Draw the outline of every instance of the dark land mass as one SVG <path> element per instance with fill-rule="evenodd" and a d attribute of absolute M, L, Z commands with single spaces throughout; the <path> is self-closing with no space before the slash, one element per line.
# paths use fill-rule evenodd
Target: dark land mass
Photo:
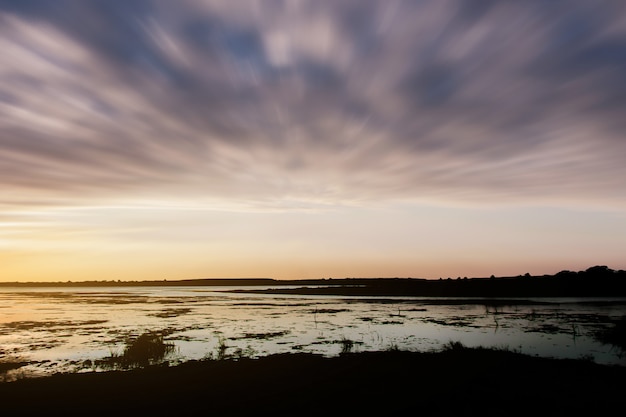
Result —
<path fill-rule="evenodd" d="M 414 296 L 437 297 L 626 297 L 626 270 L 613 270 L 605 266 L 595 266 L 583 271 L 574 272 L 565 270 L 553 275 L 532 276 L 528 274 L 511 277 L 467 278 L 426 279 L 420 278 L 340 278 L 291 280 L 278 280 L 267 278 L 227 279 L 196 279 L 172 281 L 106 281 L 56 282 L 49 283 L 39 282 L 10 282 L 0 283 L 0 287 L 107 287 L 160 286 L 270 286 L 270 289 L 238 289 L 233 292 L 281 294 L 366 296 Z"/>
<path fill-rule="evenodd" d="M 307 282 L 305 286 L 294 288 L 277 286 L 269 289 L 252 289 L 232 290 L 237 292 L 279 294 L 328 295 L 363 296 L 411 296 L 436 297 L 626 297 L 626 271 L 616 271 L 604 266 L 596 266 L 580 272 L 562 271 L 554 275 L 533 276 L 529 274 L 512 277 L 468 278 L 451 278 L 435 280 L 406 278 L 362 279 L 355 278 L 331 279 L 313 282 Z M 297 285 L 303 281 L 292 281 L 290 285 Z"/>
<path fill-rule="evenodd" d="M 169 367 L 163 365 L 128 371 L 68 374 L 0 383 L 0 405 L 3 415 L 20 416 L 60 415 L 155 416 L 265 416 L 474 416 L 525 416 L 536 415 L 569 416 L 618 415 L 624 412 L 626 385 L 626 367 L 599 365 L 590 361 L 540 358 L 503 350 L 471 349 L 453 345 L 441 352 L 423 353 L 396 351 L 350 353 L 331 358 L 310 354 L 282 354 L 253 359 L 196 361 Z"/>

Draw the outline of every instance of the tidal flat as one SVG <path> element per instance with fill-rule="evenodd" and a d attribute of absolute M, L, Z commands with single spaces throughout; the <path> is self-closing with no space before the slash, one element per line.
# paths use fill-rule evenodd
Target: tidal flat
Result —
<path fill-rule="evenodd" d="M 394 350 L 423 353 L 439 351 L 450 343 L 458 342 L 467 347 L 503 349 L 539 358 L 582 359 L 596 364 L 626 366 L 623 342 L 619 335 L 626 316 L 626 298 L 622 297 L 520 297 L 512 298 L 318 295 L 260 293 L 258 288 L 214 286 L 112 287 L 68 287 L 0 288 L 0 376 L 4 382 L 62 373 L 86 373 L 107 371 L 105 359 L 119 355 L 129 341 L 147 332 L 157 332 L 173 347 L 163 362 L 172 365 L 218 357 L 255 359 L 275 355 L 296 353 L 320 355 L 328 358 L 347 353 L 361 353 Z"/>

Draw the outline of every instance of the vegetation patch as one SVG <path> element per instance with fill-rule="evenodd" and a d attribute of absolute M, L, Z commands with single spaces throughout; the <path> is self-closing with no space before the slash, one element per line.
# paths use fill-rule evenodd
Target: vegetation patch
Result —
<path fill-rule="evenodd" d="M 379 322 L 379 324 L 386 325 L 400 325 L 405 323 L 403 321 L 393 320 L 382 320 L 384 321 Z"/>
<path fill-rule="evenodd" d="M 350 339 L 343 337 L 339 340 L 330 343 L 337 343 L 341 345 L 341 350 L 340 354 L 345 354 L 352 353 L 353 350 L 356 345 L 364 344 L 360 341 L 354 341 Z"/>
<path fill-rule="evenodd" d="M 334 314 L 342 312 L 346 312 L 351 311 L 348 309 L 316 309 L 312 311 L 313 313 L 324 314 Z"/>
<path fill-rule="evenodd" d="M 219 335 L 217 344 L 214 352 L 209 352 L 204 358 L 204 360 L 214 360 L 221 361 L 230 359 L 235 360 L 246 358 L 252 358 L 257 356 L 258 352 L 253 347 L 249 345 L 245 348 L 229 346 L 226 342 L 226 340 L 223 335 Z"/>
<path fill-rule="evenodd" d="M 160 312 L 150 314 L 148 315 L 160 318 L 171 318 L 180 316 L 186 314 L 190 313 L 192 310 L 189 308 L 178 308 L 176 309 L 167 309 Z"/>
<path fill-rule="evenodd" d="M 432 323 L 444 326 L 465 327 L 481 327 L 477 326 L 470 321 L 464 318 L 458 317 L 452 317 L 446 320 L 438 319 L 431 318 L 422 320 L 425 322 Z"/>
<path fill-rule="evenodd" d="M 123 369 L 142 367 L 159 363 L 175 351 L 175 345 L 169 342 L 165 342 L 163 332 L 146 332 L 135 338 L 127 341 L 126 346 L 121 354 L 112 353 L 110 357 L 103 359 L 97 363 L 106 368 L 125 368 Z"/>
<path fill-rule="evenodd" d="M 31 362 L 24 362 L 20 361 L 22 362 L 0 362 L 0 373 L 2 373 L 6 372 L 10 370 L 17 369 L 24 366 L 29 364 Z"/>
<path fill-rule="evenodd" d="M 232 340 L 243 339 L 254 339 L 265 340 L 284 336 L 290 334 L 290 330 L 286 330 L 282 331 L 271 332 L 259 333 L 245 333 L 239 337 L 235 337 L 231 338 Z"/>
<path fill-rule="evenodd" d="M 31 321 L 26 321 L 12 322 L 4 324 L 5 327 L 15 330 L 29 330 L 45 328 L 48 329 L 63 330 L 68 327 L 73 327 L 102 324 L 107 322 L 107 320 L 88 320 L 84 321 L 49 321 L 45 322 Z"/>

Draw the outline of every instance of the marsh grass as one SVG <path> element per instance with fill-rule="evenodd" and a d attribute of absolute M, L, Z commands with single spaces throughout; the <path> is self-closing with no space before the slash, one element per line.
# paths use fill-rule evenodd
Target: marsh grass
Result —
<path fill-rule="evenodd" d="M 522 354 L 521 348 L 513 348 L 507 345 L 488 347 L 481 346 L 475 347 L 469 347 L 465 345 L 459 341 L 449 341 L 448 343 L 444 344 L 441 350 L 442 352 L 461 353 L 459 352 L 470 351 L 497 352 L 505 352 L 515 354 Z"/>
<path fill-rule="evenodd" d="M 18 379 L 22 379 L 25 374 L 21 368 L 25 366 L 30 364 L 32 362 L 20 361 L 12 361 L 8 362 L 0 362 L 0 383 L 13 381 Z"/>
<path fill-rule="evenodd" d="M 446 351 L 458 352 L 459 351 L 464 350 L 467 348 L 459 341 L 449 341 L 448 343 L 443 346 L 443 350 Z"/>
<path fill-rule="evenodd" d="M 387 352 L 400 352 L 401 350 L 398 344 L 394 342 L 390 344 L 389 344 L 386 349 Z"/>
<path fill-rule="evenodd" d="M 288 329 L 283 331 L 268 332 L 260 333 L 245 333 L 239 337 L 232 337 L 231 340 L 244 339 L 251 339 L 266 340 L 285 336 L 291 333 Z"/>
<path fill-rule="evenodd" d="M 344 337 L 342 337 L 342 338 L 339 342 L 341 345 L 341 354 L 346 354 L 351 353 L 354 347 L 355 343 L 355 342 L 351 340 Z"/>
<path fill-rule="evenodd" d="M 226 352 L 228 348 L 228 345 L 226 344 L 226 340 L 224 337 L 220 336 L 218 339 L 218 343 L 216 347 L 216 354 L 215 358 L 218 360 L 223 360 L 227 358 L 227 356 Z"/>
<path fill-rule="evenodd" d="M 214 352 L 209 352 L 202 358 L 205 360 L 219 360 L 219 361 L 227 359 L 230 356 L 226 353 L 229 347 L 226 342 L 226 338 L 222 335 L 219 334 L 217 344 Z"/>
<path fill-rule="evenodd" d="M 231 356 L 234 359 L 252 358 L 256 356 L 257 356 L 258 353 L 252 346 L 248 345 L 245 349 L 243 348 L 239 348 L 235 349 L 235 350 Z"/>
<path fill-rule="evenodd" d="M 250 345 L 249 344 L 244 348 L 231 346 L 227 344 L 226 339 L 223 335 L 219 335 L 217 343 L 213 351 L 206 354 L 202 359 L 206 361 L 222 361 L 231 359 L 233 360 L 237 360 L 245 358 L 253 358 L 257 357 L 259 352 Z"/>
<path fill-rule="evenodd" d="M 135 338 L 128 340 L 122 353 L 118 353 L 111 351 L 111 355 L 98 364 L 106 368 L 122 368 L 124 369 L 142 367 L 159 363 L 163 361 L 166 357 L 174 352 L 176 348 L 174 344 L 165 341 L 163 332 L 146 332 Z"/>

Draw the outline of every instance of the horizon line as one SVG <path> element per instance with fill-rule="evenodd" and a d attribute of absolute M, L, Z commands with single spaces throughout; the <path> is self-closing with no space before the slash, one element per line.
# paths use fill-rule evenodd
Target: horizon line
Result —
<path fill-rule="evenodd" d="M 301 282 L 308 281 L 349 280 L 385 280 L 389 279 L 422 280 L 430 281 L 468 279 L 515 278 L 527 276 L 528 277 L 542 277 L 555 276 L 560 273 L 567 272 L 576 273 L 585 272 L 595 268 L 598 268 L 613 272 L 619 272 L 623 270 L 615 270 L 605 265 L 595 265 L 583 270 L 575 271 L 565 269 L 552 274 L 543 274 L 535 275 L 527 273 L 515 275 L 497 276 L 493 275 L 489 276 L 467 277 L 468 276 L 430 278 L 416 277 L 409 276 L 405 277 L 330 277 L 281 279 L 268 277 L 210 277 L 177 279 L 171 280 L 166 278 L 161 280 L 157 279 L 149 280 L 122 280 L 118 279 L 104 280 L 89 280 L 75 281 L 71 280 L 63 281 L 0 281 L 0 286 L 21 285 L 66 285 L 89 284 L 126 284 L 149 283 L 172 283 L 200 281 L 262 281 L 285 282 L 297 281 Z"/>

